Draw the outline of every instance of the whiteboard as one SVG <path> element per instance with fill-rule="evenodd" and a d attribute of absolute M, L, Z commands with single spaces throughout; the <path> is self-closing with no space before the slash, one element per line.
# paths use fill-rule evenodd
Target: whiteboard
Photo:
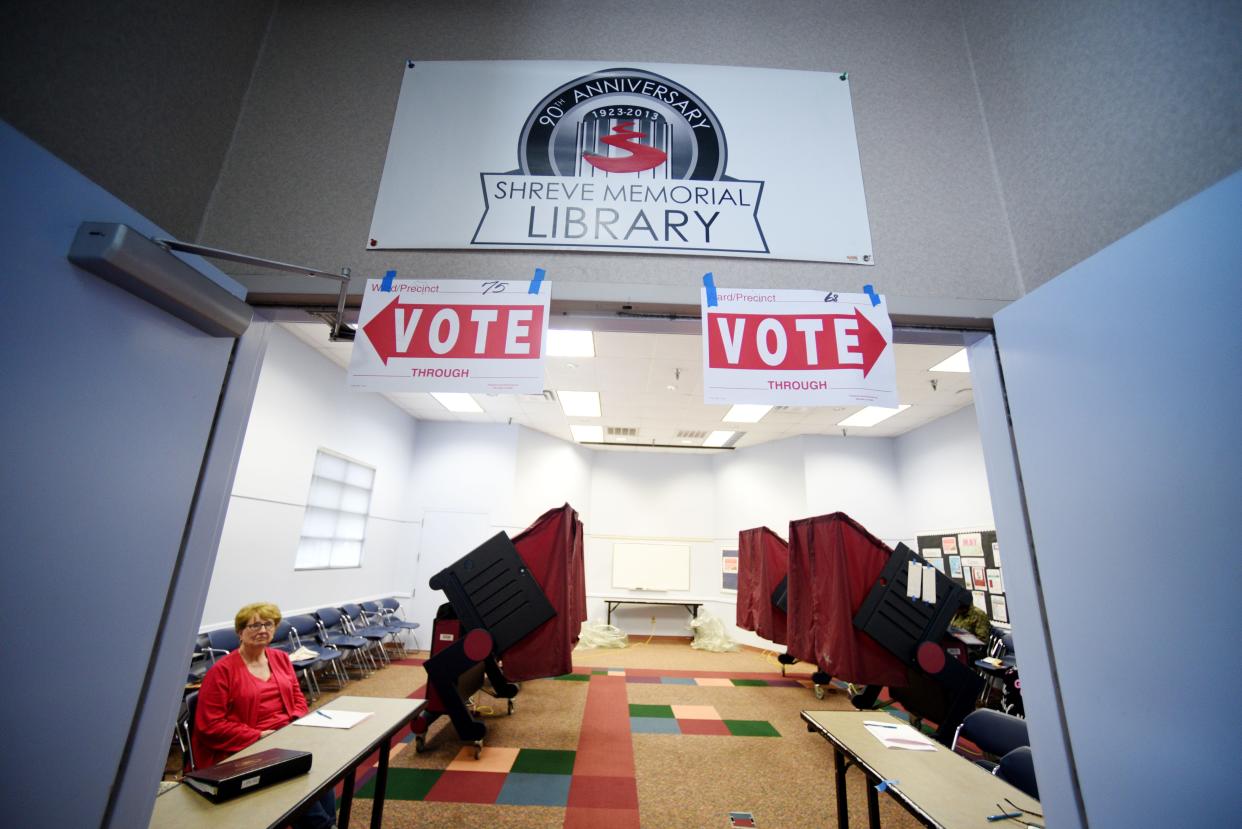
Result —
<path fill-rule="evenodd" d="M 690 545 L 619 542 L 614 544 L 612 560 L 613 569 L 612 584 L 614 588 L 645 590 L 688 590 L 690 586 Z"/>

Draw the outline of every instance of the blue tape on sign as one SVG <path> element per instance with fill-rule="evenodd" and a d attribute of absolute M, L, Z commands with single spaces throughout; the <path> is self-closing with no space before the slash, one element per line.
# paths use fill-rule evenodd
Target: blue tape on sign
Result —
<path fill-rule="evenodd" d="M 707 305 L 711 307 L 718 305 L 716 290 L 713 279 L 713 272 L 708 272 L 703 277 L 703 284 L 706 289 Z"/>
<path fill-rule="evenodd" d="M 864 286 L 864 291 L 870 298 L 873 307 L 880 304 L 880 298 L 871 283 Z"/>
<path fill-rule="evenodd" d="M 530 283 L 528 290 L 528 294 L 538 294 L 540 291 L 541 284 L 546 274 L 544 269 L 536 267 L 534 276 Z"/>
<path fill-rule="evenodd" d="M 879 792 L 883 793 L 885 791 L 891 786 L 899 784 L 900 781 L 895 779 L 881 781 L 875 788 Z"/>
<path fill-rule="evenodd" d="M 390 270 L 386 272 L 381 284 L 381 290 L 385 292 L 390 292 L 392 289 L 392 283 L 396 275 L 396 270 Z"/>

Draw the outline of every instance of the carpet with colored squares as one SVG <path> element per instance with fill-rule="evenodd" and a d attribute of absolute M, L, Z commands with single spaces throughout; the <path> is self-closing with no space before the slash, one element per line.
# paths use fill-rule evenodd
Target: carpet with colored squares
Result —
<path fill-rule="evenodd" d="M 821 827 L 836 824 L 831 747 L 818 735 L 809 733 L 799 715 L 801 710 L 850 710 L 844 687 L 836 682 L 817 700 L 805 666 L 794 666 L 785 677 L 773 658 L 751 651 L 717 654 L 694 651 L 682 643 L 648 643 L 622 650 L 576 651 L 574 674 L 523 683 L 511 715 L 505 702 L 480 693 L 474 701 L 489 731 L 477 759 L 474 746 L 460 742 L 447 716 L 435 721 L 427 735 L 425 751 L 418 752 L 410 732 L 401 733 L 392 749 L 384 812 L 385 827 L 588 827 L 594 829 L 653 827 Z M 344 693 L 414 696 L 426 678 L 416 660 L 402 660 L 366 681 L 351 684 Z M 360 775 L 352 822 L 366 826 L 375 784 L 373 767 Z M 902 828 L 920 825 L 897 804 L 881 798 L 883 825 Z M 849 775 L 851 816 L 866 821 L 862 775 Z"/>

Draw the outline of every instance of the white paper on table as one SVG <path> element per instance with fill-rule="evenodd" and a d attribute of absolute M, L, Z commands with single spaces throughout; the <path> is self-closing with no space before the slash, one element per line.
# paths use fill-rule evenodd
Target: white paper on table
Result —
<path fill-rule="evenodd" d="M 292 725 L 343 729 L 347 729 L 372 716 L 374 712 L 364 712 L 333 709 L 320 709 L 292 722 Z"/>
<path fill-rule="evenodd" d="M 922 584 L 921 565 L 915 560 L 908 561 L 907 582 L 907 597 L 916 600 L 921 598 Z"/>
<path fill-rule="evenodd" d="M 935 583 L 936 569 L 929 565 L 922 568 L 922 597 L 923 601 L 934 604 L 936 601 L 936 581 Z"/>
<path fill-rule="evenodd" d="M 920 732 L 905 724 L 863 720 L 864 727 L 887 748 L 891 748 L 918 751 L 936 751 L 935 744 Z"/>

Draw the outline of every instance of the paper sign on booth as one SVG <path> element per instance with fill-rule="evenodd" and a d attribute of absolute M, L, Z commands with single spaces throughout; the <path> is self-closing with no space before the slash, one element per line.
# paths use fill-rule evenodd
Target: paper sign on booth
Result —
<path fill-rule="evenodd" d="M 707 288 L 701 291 L 705 402 L 710 404 L 739 403 L 828 406 L 851 405 L 897 406 L 896 372 L 892 344 L 892 328 L 884 299 L 874 306 L 868 294 L 840 294 L 803 290 L 746 289 L 715 288 L 715 304 L 709 306 Z"/>
<path fill-rule="evenodd" d="M 549 282 L 540 281 L 537 294 L 528 292 L 528 282 L 393 280 L 387 291 L 380 280 L 367 281 L 348 376 L 348 386 L 354 390 L 388 392 L 441 392 L 539 394 L 543 392 L 545 343 L 551 287 Z"/>

